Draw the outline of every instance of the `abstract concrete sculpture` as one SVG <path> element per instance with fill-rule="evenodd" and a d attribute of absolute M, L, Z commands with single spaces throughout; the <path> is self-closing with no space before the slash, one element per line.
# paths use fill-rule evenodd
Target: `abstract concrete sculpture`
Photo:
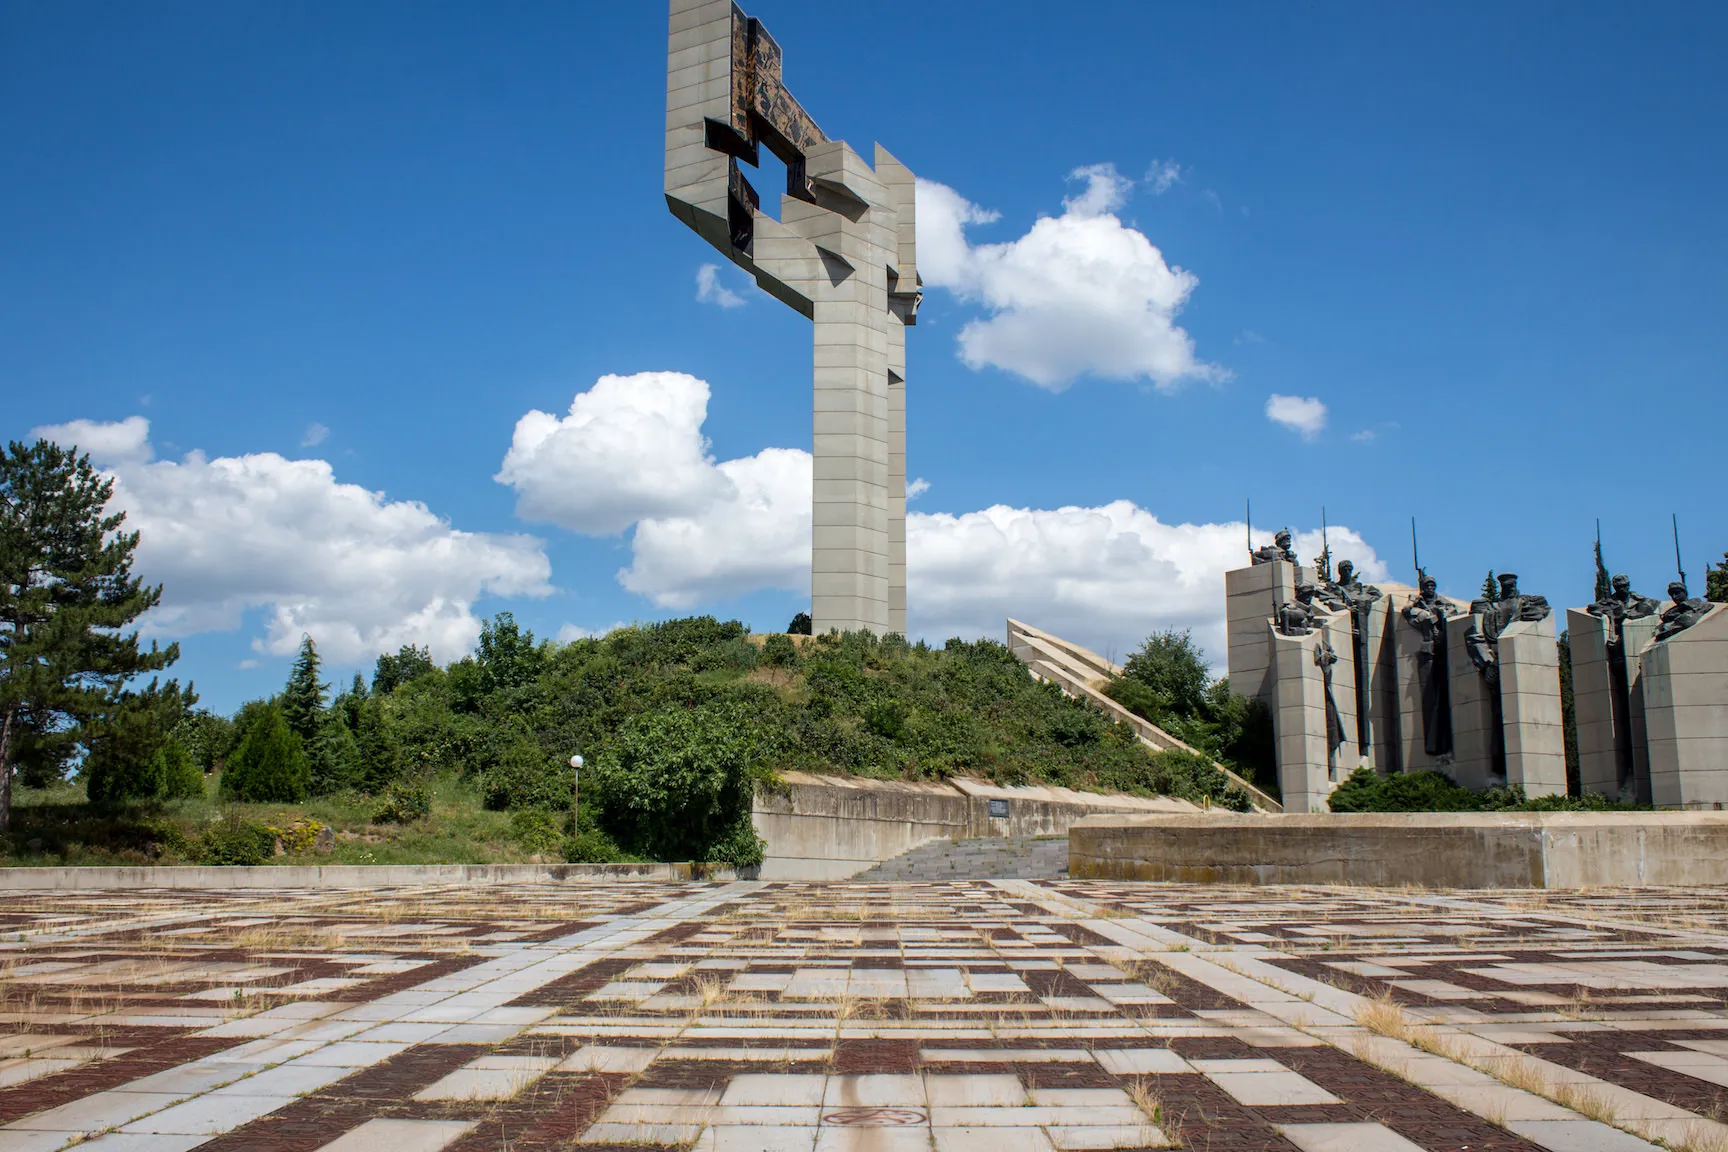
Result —
<path fill-rule="evenodd" d="M 878 144 L 873 168 L 841 141 L 829 140 L 783 83 L 781 49 L 762 25 L 727 0 L 671 0 L 664 189 L 671 212 L 755 278 L 761 288 L 814 321 L 814 447 L 812 594 L 813 628 L 905 633 L 905 327 L 913 325 L 921 297 L 915 257 L 914 176 Z M 787 184 L 778 219 L 764 212 L 739 163 L 756 164 L 764 145 L 786 166 Z"/>

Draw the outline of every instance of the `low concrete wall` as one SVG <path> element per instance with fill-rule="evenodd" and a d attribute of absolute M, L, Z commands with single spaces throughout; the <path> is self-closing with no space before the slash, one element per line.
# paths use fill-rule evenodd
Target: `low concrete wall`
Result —
<path fill-rule="evenodd" d="M 0 890 L 69 890 L 159 888 L 186 889 L 295 888 L 367 889 L 430 884 L 482 885 L 493 884 L 536 884 L 605 879 L 666 882 L 702 879 L 730 881 L 735 878 L 732 868 L 723 866 L 696 867 L 687 863 L 667 864 L 599 864 L 234 866 L 40 867 L 0 868 Z"/>
<path fill-rule="evenodd" d="M 1044 786 L 1009 788 L 967 778 L 932 783 L 821 776 L 792 772 L 783 775 L 783 790 L 756 795 L 752 824 L 768 845 L 760 876 L 764 880 L 841 880 L 932 840 L 1008 836 L 1063 835 L 1075 821 L 1101 812 L 1136 813 L 1197 812 L 1193 805 L 1173 799 L 1097 794 Z M 992 801 L 997 811 L 1006 808 L 1007 816 L 992 815 Z"/>
<path fill-rule="evenodd" d="M 1550 888 L 1655 885 L 1712 885 L 1728 883 L 1728 813 L 1465 813 L 1088 817 L 1069 828 L 1070 874 L 1077 877 L 1234 884 L 1333 884 L 1446 888 Z"/>

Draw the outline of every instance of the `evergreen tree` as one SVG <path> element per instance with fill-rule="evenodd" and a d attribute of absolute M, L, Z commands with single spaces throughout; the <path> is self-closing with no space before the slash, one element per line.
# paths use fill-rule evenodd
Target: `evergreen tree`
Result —
<path fill-rule="evenodd" d="M 1706 599 L 1716 603 L 1728 603 L 1728 552 L 1725 552 L 1723 560 L 1715 566 L 1706 569 Z"/>
<path fill-rule="evenodd" d="M 812 635 L 813 623 L 811 615 L 805 612 L 799 612 L 793 617 L 786 630 L 788 635 Z"/>
<path fill-rule="evenodd" d="M 1595 586 L 1593 599 L 1598 602 L 1606 600 L 1612 591 L 1611 578 L 1604 562 L 1600 538 L 1598 537 L 1594 546 L 1595 572 Z"/>
<path fill-rule="evenodd" d="M 311 753 L 311 790 L 314 795 L 327 795 L 359 786 L 362 778 L 361 752 L 357 739 L 340 711 L 332 707 L 321 727 Z"/>
<path fill-rule="evenodd" d="M 321 661 L 312 638 L 303 634 L 302 644 L 285 688 L 278 700 L 286 723 L 308 749 L 318 739 L 327 686 L 319 680 Z"/>
<path fill-rule="evenodd" d="M 1481 598 L 1491 603 L 1497 602 L 1499 598 L 1499 587 L 1495 573 L 1490 569 L 1483 583 L 1481 594 Z"/>
<path fill-rule="evenodd" d="M 92 728 L 85 740 L 87 751 L 82 768 L 86 781 L 88 798 L 94 802 L 160 799 L 167 785 L 160 753 L 185 718 L 192 700 L 172 682 L 164 688 L 154 681 L 141 692 L 123 692 L 120 707 L 103 723 Z"/>
<path fill-rule="evenodd" d="M 14 440 L 0 456 L 0 832 L 9 827 L 15 748 L 26 748 L 35 759 L 64 765 L 76 745 L 86 746 L 116 725 L 131 730 L 132 710 L 165 708 L 170 699 L 187 705 L 196 697 L 173 682 L 138 694 L 124 691 L 128 680 L 167 667 L 178 658 L 178 645 L 145 650 L 126 627 L 160 601 L 161 587 L 146 587 L 131 571 L 139 534 L 120 531 L 125 515 L 106 511 L 114 485 L 82 456 L 43 439 L 29 446 Z"/>
<path fill-rule="evenodd" d="M 205 796 L 205 778 L 191 753 L 179 739 L 171 736 L 157 752 L 153 771 L 160 781 L 160 797 L 164 799 L 199 798 Z"/>
<path fill-rule="evenodd" d="M 399 744 L 388 723 L 381 701 L 375 697 L 364 702 L 359 714 L 359 722 L 355 734 L 360 756 L 360 787 L 369 792 L 378 793 L 395 779 L 399 773 L 401 755 Z"/>
<path fill-rule="evenodd" d="M 289 728 L 280 707 L 271 702 L 258 709 L 229 760 L 221 781 L 223 794 L 232 799 L 253 802 L 296 802 L 306 799 L 310 789 L 310 766 L 299 737 Z"/>

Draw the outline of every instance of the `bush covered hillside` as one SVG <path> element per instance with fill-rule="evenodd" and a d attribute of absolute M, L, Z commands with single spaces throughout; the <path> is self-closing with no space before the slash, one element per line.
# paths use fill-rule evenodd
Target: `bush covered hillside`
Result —
<path fill-rule="evenodd" d="M 752 793 L 786 769 L 918 780 L 968 774 L 1008 784 L 1034 782 L 1202 799 L 1246 809 L 1248 798 L 1207 761 L 1181 753 L 1152 754 L 1124 727 L 1034 679 L 1001 643 L 951 641 L 941 649 L 863 634 L 751 637 L 742 624 L 700 617 L 616 630 L 602 639 L 538 643 L 503 613 L 485 627 L 476 654 L 441 669 L 415 647 L 380 659 L 370 685 L 359 678 L 334 696 L 320 680 L 318 652 L 308 639 L 281 695 L 246 705 L 230 720 L 199 711 L 182 723 L 160 756 L 128 779 L 105 782 L 109 834 L 143 841 L 135 850 L 168 858 L 228 860 L 246 835 L 219 821 L 238 812 L 277 831 L 313 810 L 349 840 L 365 835 L 370 858 L 402 858 L 385 846 L 456 820 L 540 854 L 579 860 L 688 859 L 754 863 L 762 852 L 749 820 Z M 65 840 L 44 839 L 25 799 L 13 852 L 34 837 L 38 854 Z M 568 758 L 583 754 L 581 828 L 569 827 L 572 792 Z M 188 786 L 186 764 L 208 773 L 206 790 Z M 134 809 L 130 825 L 109 809 L 127 802 Z M 481 858 L 511 858 L 496 847 Z M 274 848 L 275 834 L 253 838 Z"/>

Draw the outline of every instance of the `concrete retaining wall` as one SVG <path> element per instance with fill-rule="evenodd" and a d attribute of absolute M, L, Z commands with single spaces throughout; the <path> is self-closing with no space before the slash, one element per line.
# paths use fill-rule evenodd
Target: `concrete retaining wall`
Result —
<path fill-rule="evenodd" d="M 1444 888 L 1557 888 L 1620 885 L 1712 885 L 1728 883 L 1728 813 L 1455 813 L 1244 816 L 1097 816 L 1078 821 L 1069 831 L 1071 876 L 1207 883 L 1272 884 L 1334 884 Z"/>
<path fill-rule="evenodd" d="M 688 863 L 667 864 L 597 864 L 240 866 L 34 867 L 0 868 L 0 890 L 67 890 L 161 888 L 189 889 L 296 888 L 366 889 L 429 884 L 483 885 L 488 884 L 534 884 L 611 879 L 667 882 L 703 879 L 730 881 L 736 877 L 730 867 L 710 866 L 699 869 Z"/>
<path fill-rule="evenodd" d="M 1008 788 L 966 778 L 934 783 L 817 776 L 794 772 L 783 774 L 784 790 L 757 794 L 752 823 L 768 845 L 760 876 L 767 880 L 826 880 L 846 878 L 931 840 L 1005 836 L 1060 835 L 1079 819 L 1103 812 L 1131 814 L 1197 812 L 1192 804 L 1172 799 L 1095 794 L 1054 787 Z M 993 800 L 997 811 L 1006 808 L 1007 816 L 991 815 Z"/>

